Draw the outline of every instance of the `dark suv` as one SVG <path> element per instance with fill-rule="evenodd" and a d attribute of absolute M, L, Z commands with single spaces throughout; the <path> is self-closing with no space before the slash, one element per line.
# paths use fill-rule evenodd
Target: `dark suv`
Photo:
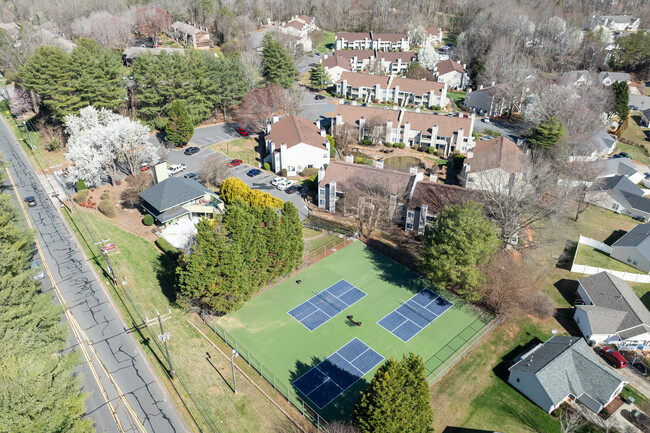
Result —
<path fill-rule="evenodd" d="M 197 147 L 188 147 L 184 152 L 185 155 L 193 155 L 199 152 L 201 148 Z"/>

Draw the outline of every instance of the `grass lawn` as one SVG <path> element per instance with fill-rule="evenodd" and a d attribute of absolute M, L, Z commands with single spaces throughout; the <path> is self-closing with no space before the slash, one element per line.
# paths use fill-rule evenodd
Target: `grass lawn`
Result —
<path fill-rule="evenodd" d="M 628 127 L 623 134 L 622 138 L 629 140 L 633 142 L 642 144 L 650 149 L 650 128 L 646 128 L 639 126 L 640 114 L 635 114 L 631 116 Z M 640 148 L 619 142 L 616 150 L 626 152 L 634 159 L 645 164 L 650 164 L 650 159 Z"/>
<path fill-rule="evenodd" d="M 484 326 L 475 309 L 464 304 L 446 291 L 442 295 L 456 304 L 406 343 L 378 325 L 378 321 L 425 287 L 433 288 L 432 284 L 411 271 L 357 241 L 313 265 L 250 301 L 242 309 L 213 321 L 238 342 L 240 353 L 248 353 L 261 361 L 266 371 L 275 375 L 276 381 L 285 387 L 327 357 L 356 337 L 387 359 L 391 357 L 401 358 L 402 354 L 412 351 L 421 355 L 426 362 L 427 375 L 438 367 Z M 346 280 L 365 292 L 366 296 L 311 332 L 287 312 L 341 279 Z M 326 419 L 350 419 L 353 404 L 372 377 L 378 366 L 319 412 Z M 360 327 L 348 325 L 346 317 L 349 313 L 364 324 Z M 300 286 L 295 283 L 297 279 L 303 280 Z"/>
<path fill-rule="evenodd" d="M 638 274 L 643 272 L 627 264 L 612 258 L 608 254 L 587 245 L 580 244 L 577 250 L 575 262 L 576 264 L 592 266 L 607 269 L 611 269 L 618 271 Z"/>
<path fill-rule="evenodd" d="M 447 96 L 451 99 L 456 103 L 461 103 L 465 100 L 466 92 L 453 92 L 449 91 L 451 92 L 447 92 Z"/>
<path fill-rule="evenodd" d="M 244 162 L 250 164 L 260 160 L 259 146 L 258 141 L 253 138 L 239 138 L 234 140 L 215 144 L 210 146 L 210 148 L 227 155 L 234 159 L 240 159 Z"/>
<path fill-rule="evenodd" d="M 457 42 L 457 39 L 458 35 L 453 33 L 443 32 L 443 36 L 442 40 L 443 44 L 450 43 L 456 46 Z"/>
<path fill-rule="evenodd" d="M 322 53 L 330 51 L 334 47 L 335 37 L 335 33 L 330 31 L 323 30 L 323 41 L 319 43 L 316 47 L 315 51 Z"/>
<path fill-rule="evenodd" d="M 265 432 L 272 431 L 275 425 L 284 422 L 284 416 L 247 381 L 240 374 L 237 378 L 238 393 L 234 395 L 230 387 L 231 375 L 230 361 L 220 354 L 189 325 L 190 314 L 176 306 L 173 300 L 174 295 L 173 278 L 175 264 L 150 242 L 126 231 L 117 226 L 107 218 L 97 212 L 77 208 L 96 237 L 108 238 L 120 248 L 120 254 L 110 256 L 113 264 L 129 281 L 125 288 L 140 314 L 147 317 L 155 317 L 156 310 L 165 313 L 169 307 L 173 317 L 165 323 L 165 330 L 170 332 L 169 348 L 176 372 L 192 388 L 197 407 L 192 404 L 177 381 L 172 385 L 161 365 L 163 354 L 153 345 L 148 344 L 140 333 L 134 332 L 135 336 L 143 346 L 152 364 L 174 398 L 181 412 L 195 431 L 200 431 L 193 425 L 192 418 L 196 420 L 202 431 L 212 431 L 204 421 L 198 410 L 207 414 L 210 422 L 218 426 L 218 431 L 234 432 L 238 431 Z M 66 217 L 89 257 L 95 257 L 95 250 L 91 240 L 86 243 L 87 237 L 78 217 L 71 218 L 66 212 Z M 129 325 L 139 325 L 138 320 L 132 318 L 132 307 L 126 308 L 123 293 L 110 289 L 111 294 Z M 182 394 L 188 407 L 182 406 L 175 388 Z M 144 336 L 151 338 L 145 330 Z M 78 227 L 82 227 L 81 236 Z"/>
<path fill-rule="evenodd" d="M 340 239 L 338 235 L 306 228 L 303 228 L 303 238 L 305 242 L 305 253 L 307 256 L 314 253 L 318 252 L 322 252 L 324 245 L 332 246 L 336 244 Z"/>

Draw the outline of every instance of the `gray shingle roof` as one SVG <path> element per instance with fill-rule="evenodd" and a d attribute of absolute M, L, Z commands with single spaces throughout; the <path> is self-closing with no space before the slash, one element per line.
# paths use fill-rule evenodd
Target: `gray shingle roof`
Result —
<path fill-rule="evenodd" d="M 627 202 L 627 208 L 641 211 L 646 213 L 650 213 L 650 199 L 643 196 L 643 190 L 633 183 L 625 176 L 618 175 L 605 178 L 599 179 L 596 188 L 602 191 L 611 190 L 615 192 L 619 201 L 623 202 L 624 206 Z"/>
<path fill-rule="evenodd" d="M 650 313 L 639 298 L 625 281 L 607 272 L 600 273 L 578 280 L 593 303 L 593 306 L 576 306 L 588 313 L 589 320 L 593 334 L 614 334 L 643 324 L 650 325 Z"/>
<path fill-rule="evenodd" d="M 645 224 L 640 224 L 636 226 L 615 242 L 612 246 L 614 247 L 618 246 L 627 247 L 636 247 L 642 242 L 650 236 L 650 222 Z"/>
<path fill-rule="evenodd" d="M 140 196 L 145 202 L 159 214 L 169 210 L 170 209 L 202 197 L 207 193 L 214 194 L 202 185 L 194 180 L 181 177 L 173 177 L 164 180 L 141 193 Z"/>
<path fill-rule="evenodd" d="M 611 158 L 607 159 L 599 159 L 589 164 L 594 168 L 594 172 L 597 173 L 598 177 L 603 177 L 615 175 L 630 176 L 637 172 L 635 164 L 629 158 Z"/>
<path fill-rule="evenodd" d="M 564 400 L 568 394 L 572 394 L 579 398 L 582 394 L 587 394 L 602 405 L 606 404 L 617 389 L 624 380 L 606 366 L 601 364 L 582 338 L 559 336 L 555 336 L 523 356 L 521 360 L 510 368 L 510 371 L 533 374 L 553 402 L 558 403 Z"/>

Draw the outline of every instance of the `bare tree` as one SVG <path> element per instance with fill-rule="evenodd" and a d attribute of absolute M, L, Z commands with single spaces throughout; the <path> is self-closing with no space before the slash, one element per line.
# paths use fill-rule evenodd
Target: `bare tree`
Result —
<path fill-rule="evenodd" d="M 153 184 L 153 180 L 151 174 L 142 172 L 127 176 L 126 181 L 128 186 L 122 193 L 120 198 L 124 207 L 136 208 L 142 201 L 139 195 Z"/>
<path fill-rule="evenodd" d="M 215 187 L 219 187 L 221 183 L 231 175 L 228 167 L 226 161 L 214 155 L 202 159 L 200 164 L 199 177 L 205 182 Z"/>
<path fill-rule="evenodd" d="M 132 38 L 132 33 L 136 23 L 135 14 L 131 9 L 118 14 L 114 14 L 104 11 L 93 12 L 86 18 L 77 19 L 73 24 L 73 32 L 77 35 L 95 39 L 101 46 L 113 48 L 114 47 L 123 48 L 128 45 Z"/>
<path fill-rule="evenodd" d="M 144 6 L 136 9 L 135 14 L 137 24 L 136 27 L 140 34 L 148 36 L 154 36 L 158 33 L 169 29 L 171 21 L 168 13 L 161 8 L 156 6 Z"/>
<path fill-rule="evenodd" d="M 305 94 L 301 87 L 296 82 L 289 88 L 284 90 L 283 101 L 284 99 L 284 107 L 283 111 L 288 115 L 298 115 L 303 107 L 303 102 Z"/>
<path fill-rule="evenodd" d="M 355 126 L 346 123 L 342 125 L 336 125 L 333 129 L 333 136 L 338 146 L 342 148 L 355 144 L 359 141 L 359 131 Z"/>
<path fill-rule="evenodd" d="M 385 141 L 386 135 L 386 122 L 379 117 L 377 115 L 366 120 L 364 127 L 364 136 L 369 139 L 375 145 L 381 145 Z"/>
<path fill-rule="evenodd" d="M 560 419 L 560 429 L 561 433 L 574 433 L 580 430 L 585 424 L 585 422 L 581 414 L 577 411 L 564 411 Z"/>

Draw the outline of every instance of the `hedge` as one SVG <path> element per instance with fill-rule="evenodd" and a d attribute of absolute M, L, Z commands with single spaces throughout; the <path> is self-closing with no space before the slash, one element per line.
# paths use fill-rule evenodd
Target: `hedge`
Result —
<path fill-rule="evenodd" d="M 145 226 L 149 226 L 153 225 L 154 221 L 154 219 L 152 215 L 150 214 L 146 214 L 148 215 L 145 215 L 142 221 Z"/>
<path fill-rule="evenodd" d="M 314 167 L 310 168 L 305 168 L 301 173 L 302 176 L 307 177 L 311 177 L 318 174 L 318 168 L 312 168 Z"/>
<path fill-rule="evenodd" d="M 86 202 L 90 193 L 90 190 L 86 189 L 82 189 L 77 192 L 73 197 L 73 201 L 77 203 L 81 203 Z"/>
<path fill-rule="evenodd" d="M 75 185 L 77 191 L 86 190 L 88 189 L 85 183 L 85 181 L 80 179 L 80 180 L 77 181 Z"/>
<path fill-rule="evenodd" d="M 101 200 L 98 206 L 98 210 L 105 215 L 110 218 L 114 218 L 117 216 L 117 212 L 114 204 L 109 200 Z"/>
<path fill-rule="evenodd" d="M 180 256 L 179 250 L 170 244 L 166 239 L 160 237 L 156 239 L 155 243 L 160 250 L 167 256 L 171 258 L 172 260 L 177 261 Z"/>
<path fill-rule="evenodd" d="M 268 162 L 264 162 L 263 166 L 264 170 L 269 171 L 271 168 L 269 163 Z"/>

